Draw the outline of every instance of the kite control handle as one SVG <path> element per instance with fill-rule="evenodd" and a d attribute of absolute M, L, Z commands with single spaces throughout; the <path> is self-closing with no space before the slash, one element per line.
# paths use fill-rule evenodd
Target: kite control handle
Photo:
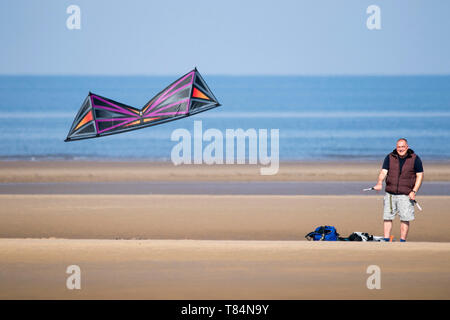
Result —
<path fill-rule="evenodd" d="M 416 200 L 411 200 L 417 207 L 421 212 L 422 210 L 422 208 Z"/>

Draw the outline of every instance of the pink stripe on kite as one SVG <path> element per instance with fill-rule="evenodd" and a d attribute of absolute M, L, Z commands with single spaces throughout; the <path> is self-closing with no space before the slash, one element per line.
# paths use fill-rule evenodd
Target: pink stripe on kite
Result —
<path fill-rule="evenodd" d="M 94 121 L 96 129 L 96 134 L 98 134 L 98 130 L 99 130 L 98 126 L 98 122 L 96 121 Z M 94 109 L 93 97 L 91 94 L 90 98 L 91 100 L 91 108 Z M 93 112 L 94 118 L 95 120 L 95 112 Z"/>
<path fill-rule="evenodd" d="M 97 109 L 102 109 L 112 111 L 117 113 L 121 113 L 129 115 L 137 116 L 136 114 L 130 113 L 126 113 L 120 110 L 107 107 L 95 105 L 94 108 Z"/>
<path fill-rule="evenodd" d="M 138 117 L 132 118 L 128 117 L 126 118 L 118 118 L 102 119 L 97 119 L 96 121 L 102 122 L 109 121 L 114 121 L 129 120 L 129 119 L 133 120 L 137 120 L 141 119 Z"/>
<path fill-rule="evenodd" d="M 93 95 L 91 96 L 95 96 L 95 98 L 116 108 L 118 109 L 116 110 L 110 110 L 113 111 L 121 111 L 123 113 L 127 113 L 127 114 L 135 116 L 136 114 L 133 113 L 122 107 L 116 105 L 97 96 Z M 105 109 L 105 107 L 95 105 L 96 108 L 101 108 Z M 94 103 L 93 104 L 94 106 Z"/>
<path fill-rule="evenodd" d="M 184 111 L 182 112 L 171 112 L 157 114 L 160 116 L 165 115 L 174 115 L 183 114 L 187 114 L 188 112 L 189 111 Z"/>
<path fill-rule="evenodd" d="M 179 88 L 168 95 L 159 103 L 157 104 L 160 104 L 179 91 L 191 86 L 192 84 L 192 82 L 189 83 Z M 148 109 L 145 113 L 146 114 L 156 107 L 158 105 L 154 105 L 153 107 Z"/>
<path fill-rule="evenodd" d="M 132 120 L 125 121 L 121 123 L 105 129 L 97 132 L 99 133 L 99 134 L 106 131 L 110 130 L 119 126 L 123 125 L 127 123 L 129 123 L 135 120 L 136 119 L 132 119 Z M 98 121 L 97 119 L 96 122 Z"/>
<path fill-rule="evenodd" d="M 190 76 L 192 77 L 190 83 L 187 85 L 191 85 L 193 81 L 194 71 L 184 77 L 179 80 L 161 95 L 150 107 L 146 112 L 147 113 L 151 110 L 161 102 L 167 98 L 169 98 L 165 96 L 175 87 L 181 82 L 185 80 L 186 78 Z M 178 89 L 177 90 L 178 92 Z"/>
<path fill-rule="evenodd" d="M 167 109 L 175 105 L 183 103 L 187 101 L 188 102 L 189 102 L 189 98 L 187 99 L 181 100 L 176 102 L 163 107 L 162 108 L 147 115 L 148 116 L 158 115 L 160 114 L 159 112 L 163 110 Z"/>

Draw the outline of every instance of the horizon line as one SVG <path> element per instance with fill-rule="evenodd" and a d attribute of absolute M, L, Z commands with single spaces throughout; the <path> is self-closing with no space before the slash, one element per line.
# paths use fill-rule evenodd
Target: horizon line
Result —
<path fill-rule="evenodd" d="M 208 73 L 202 72 L 202 74 L 207 74 L 208 76 L 231 77 L 399 77 L 422 76 L 426 77 L 433 76 L 441 76 L 443 77 L 450 76 L 450 73 L 332 73 L 328 74 L 324 73 L 309 73 L 301 74 L 279 73 L 264 73 L 250 74 L 241 73 L 243 74 L 221 73 Z M 89 73 L 85 74 L 79 73 L 0 73 L 0 77 L 29 76 L 43 76 L 56 77 L 60 76 L 81 77 L 173 77 L 179 76 L 182 72 L 178 73 L 169 73 L 165 74 L 161 73 L 146 74 L 140 73 L 115 74 L 103 73 Z"/>

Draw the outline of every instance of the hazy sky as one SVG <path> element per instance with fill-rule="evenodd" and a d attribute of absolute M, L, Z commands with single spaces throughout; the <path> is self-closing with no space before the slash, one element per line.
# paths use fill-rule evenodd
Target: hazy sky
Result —
<path fill-rule="evenodd" d="M 145 75 L 162 74 L 173 75 L 186 72 L 196 65 L 202 73 L 217 74 L 296 74 L 300 75 L 381 74 L 450 74 L 450 0 L 369 0 L 291 0 L 248 0 L 160 1 L 50 0 L 32 1 L 2 0 L 0 4 L 0 36 L 2 46 L 0 52 L 0 74 L 133 74 Z M 369 5 L 378 5 L 381 10 L 381 30 L 369 30 L 365 24 L 369 15 L 365 12 Z M 65 24 L 70 14 L 65 12 L 70 5 L 78 5 L 81 10 L 81 30 L 69 30 Z"/>

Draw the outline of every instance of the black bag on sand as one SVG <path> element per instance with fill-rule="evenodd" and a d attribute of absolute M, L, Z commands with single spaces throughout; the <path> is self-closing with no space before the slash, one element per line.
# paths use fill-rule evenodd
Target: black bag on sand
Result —
<path fill-rule="evenodd" d="M 369 235 L 368 233 L 358 232 L 353 232 L 349 237 L 345 238 L 339 238 L 340 241 L 374 241 L 373 235 Z"/>
<path fill-rule="evenodd" d="M 373 236 L 368 234 L 369 233 L 355 232 L 349 236 L 350 241 L 373 241 Z"/>

